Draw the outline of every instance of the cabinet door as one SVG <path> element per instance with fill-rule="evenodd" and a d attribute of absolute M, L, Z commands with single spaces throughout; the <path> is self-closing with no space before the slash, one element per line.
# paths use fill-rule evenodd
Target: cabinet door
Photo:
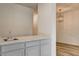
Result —
<path fill-rule="evenodd" d="M 43 45 L 41 47 L 41 56 L 51 56 L 51 50 L 49 45 L 47 44 Z"/>
<path fill-rule="evenodd" d="M 51 44 L 50 40 L 42 40 L 41 43 L 41 56 L 51 56 Z"/>
<path fill-rule="evenodd" d="M 27 55 L 30 56 L 40 56 L 40 46 L 35 46 L 27 48 L 28 50 Z"/>
<path fill-rule="evenodd" d="M 24 49 L 18 49 L 18 50 L 7 52 L 2 53 L 2 56 L 24 56 Z"/>
<path fill-rule="evenodd" d="M 18 49 L 21 49 L 25 47 L 25 45 L 24 47 L 25 42 L 21 43 L 23 42 L 19 43 L 17 43 L 9 44 L 1 46 L 1 50 L 2 52 L 6 52 Z"/>

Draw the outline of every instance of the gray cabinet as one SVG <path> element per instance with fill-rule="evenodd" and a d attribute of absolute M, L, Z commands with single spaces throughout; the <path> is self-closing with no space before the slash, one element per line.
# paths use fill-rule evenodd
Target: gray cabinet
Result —
<path fill-rule="evenodd" d="M 5 45 L 0 46 L 0 55 L 3 56 L 51 56 L 51 43 L 50 39 L 42 39 L 40 40 L 27 41 L 25 42 L 16 43 Z"/>

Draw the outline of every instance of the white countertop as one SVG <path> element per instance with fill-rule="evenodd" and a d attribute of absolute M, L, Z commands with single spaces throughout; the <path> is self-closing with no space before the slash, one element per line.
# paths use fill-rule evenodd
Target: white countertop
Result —
<path fill-rule="evenodd" d="M 43 34 L 38 34 L 40 35 L 36 35 L 26 36 L 18 36 L 13 38 L 17 38 L 19 40 L 14 40 L 4 41 L 3 38 L 0 38 L 0 45 L 5 45 L 14 43 L 21 42 L 25 42 L 29 41 L 38 40 L 46 39 L 50 38 L 50 36 Z"/>

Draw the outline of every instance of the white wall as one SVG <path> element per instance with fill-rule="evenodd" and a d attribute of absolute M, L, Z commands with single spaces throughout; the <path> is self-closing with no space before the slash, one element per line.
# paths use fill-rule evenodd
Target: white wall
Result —
<path fill-rule="evenodd" d="M 2 36 L 6 35 L 4 36 L 9 35 L 8 32 L 11 31 L 12 33 L 12 35 L 23 35 L 32 34 L 32 9 L 26 7 L 16 4 L 9 3 L 11 4 L 7 3 L 3 3 L 5 4 L 1 3 L 0 6 L 0 35 L 4 35 Z"/>
<path fill-rule="evenodd" d="M 65 13 L 64 14 L 64 23 L 60 26 L 64 26 L 62 28 L 63 33 L 62 31 L 63 36 L 61 36 L 61 39 L 56 40 L 59 42 L 70 44 L 77 45 L 79 46 L 79 10 L 73 10 Z M 60 31 L 59 29 L 60 33 L 62 32 Z"/>
<path fill-rule="evenodd" d="M 45 3 L 43 4 L 39 4 L 38 7 L 39 12 L 38 19 L 38 29 L 39 33 L 45 33 L 50 35 L 52 40 L 51 44 L 52 43 L 51 49 L 52 47 L 51 51 L 53 51 L 51 53 L 53 56 L 56 55 L 56 4 L 52 3 L 49 4 Z"/>

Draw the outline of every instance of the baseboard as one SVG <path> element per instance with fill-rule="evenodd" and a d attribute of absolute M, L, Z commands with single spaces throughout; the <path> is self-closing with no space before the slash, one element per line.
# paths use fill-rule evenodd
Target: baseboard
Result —
<path fill-rule="evenodd" d="M 79 47 L 79 45 L 69 44 L 68 43 L 56 42 L 57 45 L 57 43 L 60 44 L 64 44 L 73 46 L 78 47 Z"/>

